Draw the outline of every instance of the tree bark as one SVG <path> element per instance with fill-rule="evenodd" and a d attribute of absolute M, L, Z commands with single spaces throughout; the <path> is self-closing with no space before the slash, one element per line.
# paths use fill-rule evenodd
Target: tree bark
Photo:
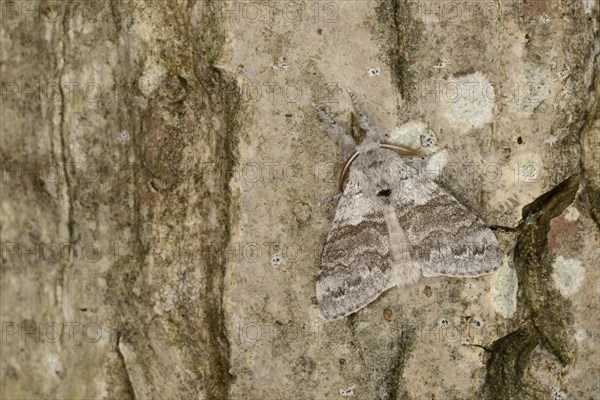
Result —
<path fill-rule="evenodd" d="M 593 398 L 598 392 L 598 277 L 600 206 L 599 4 L 588 0 L 469 3 L 386 1 L 247 2 L 184 0 L 39 1 L 2 2 L 1 47 L 1 244 L 0 309 L 2 324 L 0 373 L 1 399 L 412 399 Z M 335 210 L 337 175 L 343 164 L 310 105 L 325 105 L 346 130 L 357 130 L 345 89 L 355 90 L 391 141 L 423 149 L 430 157 L 428 173 L 489 225 L 507 227 L 495 230 L 505 253 L 504 267 L 492 275 L 473 279 L 427 278 L 408 288 L 392 289 L 361 311 L 343 320 L 326 321 L 316 304 L 315 285 L 319 256 Z M 430 148 L 421 141 L 426 133 L 436 139 Z"/>

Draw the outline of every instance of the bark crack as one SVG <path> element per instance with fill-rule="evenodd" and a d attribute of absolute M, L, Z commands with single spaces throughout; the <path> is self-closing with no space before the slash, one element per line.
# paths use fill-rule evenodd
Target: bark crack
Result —
<path fill-rule="evenodd" d="M 74 212 L 73 199 L 74 195 L 72 178 L 68 166 L 69 155 L 67 143 L 65 123 L 67 108 L 67 98 L 63 86 L 64 82 L 63 78 L 66 70 L 67 51 L 66 46 L 69 29 L 69 9 L 67 6 L 62 22 L 62 48 L 60 53 L 60 68 L 58 80 L 58 84 L 60 99 L 60 111 L 59 132 L 61 148 L 61 158 L 63 173 L 65 178 L 67 210 L 67 217 L 66 221 L 68 233 L 68 260 L 60 264 L 58 275 L 59 282 L 58 282 L 61 298 L 56 300 L 61 302 L 61 309 L 64 305 L 65 289 L 65 276 L 67 272 L 73 265 L 73 248 L 75 235 L 74 230 Z"/>
<path fill-rule="evenodd" d="M 547 237 L 552 219 L 558 216 L 574 201 L 581 179 L 576 175 L 567 179 L 548 192 L 541 195 L 533 202 L 523 208 L 522 215 L 524 220 L 528 220 L 528 216 L 536 215 L 536 219 L 528 223 L 521 223 L 516 229 L 518 237 L 515 249 L 515 266 L 521 290 L 518 307 L 523 310 L 527 317 L 518 322 L 519 328 L 495 341 L 490 348 L 490 357 L 487 364 L 487 374 L 486 381 L 482 389 L 485 397 L 496 400 L 525 399 L 535 399 L 544 391 L 538 383 L 522 382 L 532 352 L 538 345 L 542 345 L 566 366 L 573 364 L 575 360 L 572 335 L 569 330 L 572 325 L 573 316 L 569 301 L 564 299 L 553 285 L 552 280 L 548 278 L 552 272 L 552 256 L 548 255 Z"/>
<path fill-rule="evenodd" d="M 122 363 L 125 374 L 127 390 L 131 396 L 131 399 L 137 400 L 135 392 L 131 379 L 127 365 L 126 359 L 120 347 L 121 343 L 121 334 L 117 331 L 116 351 Z"/>

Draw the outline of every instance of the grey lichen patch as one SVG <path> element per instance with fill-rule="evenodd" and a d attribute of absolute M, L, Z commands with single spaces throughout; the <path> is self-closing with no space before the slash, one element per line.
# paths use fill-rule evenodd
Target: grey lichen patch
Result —
<path fill-rule="evenodd" d="M 494 104 L 495 98 L 494 87 L 486 76 L 480 72 L 475 73 L 463 76 L 448 78 L 448 88 L 456 88 L 456 90 L 450 90 L 450 94 L 446 102 L 441 102 L 439 112 L 442 114 L 441 117 L 449 121 L 455 130 L 466 130 L 482 128 L 494 120 Z"/>
<path fill-rule="evenodd" d="M 565 219 L 570 222 L 574 222 L 578 220 L 580 216 L 580 214 L 577 208 L 572 206 L 571 206 L 566 209 L 565 215 Z"/>
<path fill-rule="evenodd" d="M 567 258 L 560 255 L 556 259 L 553 264 L 553 268 L 552 277 L 555 284 L 558 289 L 563 296 L 569 297 L 576 293 L 577 293 L 583 282 L 585 275 L 585 270 L 580 260 Z"/>
<path fill-rule="evenodd" d="M 139 78 L 138 82 L 138 86 L 143 95 L 147 97 L 151 96 L 154 91 L 159 87 L 163 80 L 166 76 L 168 71 L 155 57 L 149 57 L 144 64 L 144 68 L 143 75 Z"/>
<path fill-rule="evenodd" d="M 512 268 L 506 262 L 494 275 L 494 282 L 491 291 L 491 302 L 496 312 L 500 314 L 505 318 L 509 318 L 513 316 L 517 308 L 517 301 L 518 283 L 517 274 L 514 268 Z"/>

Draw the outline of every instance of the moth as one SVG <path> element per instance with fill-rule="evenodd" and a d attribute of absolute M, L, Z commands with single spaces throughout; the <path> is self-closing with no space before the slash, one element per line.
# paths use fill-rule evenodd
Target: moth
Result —
<path fill-rule="evenodd" d="M 321 257 L 317 275 L 316 289 L 317 301 L 324 315 L 331 319 L 347 316 L 365 307 L 379 297 L 382 293 L 395 286 L 402 287 L 418 282 L 423 277 L 445 276 L 456 277 L 476 277 L 493 272 L 502 265 L 502 253 L 495 235 L 478 216 L 472 213 L 446 190 L 422 174 L 415 165 L 400 156 L 420 156 L 420 151 L 404 146 L 384 142 L 385 137 L 370 119 L 354 93 L 348 91 L 359 127 L 366 133 L 360 145 L 323 109 L 313 104 L 329 135 L 347 160 L 340 175 L 340 188 L 342 192 Z"/>

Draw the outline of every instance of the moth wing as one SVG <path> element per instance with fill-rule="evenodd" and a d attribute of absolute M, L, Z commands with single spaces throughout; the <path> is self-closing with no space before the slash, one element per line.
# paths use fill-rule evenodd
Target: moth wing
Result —
<path fill-rule="evenodd" d="M 333 222 L 324 247 L 317 276 L 316 293 L 319 305 L 324 315 L 328 318 L 344 317 L 361 309 L 373 301 L 382 293 L 395 285 L 390 257 L 389 236 L 385 216 L 381 206 L 362 192 L 355 180 L 351 176 L 339 201 Z"/>
<path fill-rule="evenodd" d="M 427 277 L 437 276 L 470 277 L 480 276 L 493 272 L 502 265 L 502 253 L 495 235 L 480 218 L 471 212 L 447 191 L 414 168 L 395 156 L 390 173 L 396 188 L 392 190 L 392 202 L 400 225 L 404 230 L 410 246 L 413 259 L 421 264 L 422 274 Z"/>

